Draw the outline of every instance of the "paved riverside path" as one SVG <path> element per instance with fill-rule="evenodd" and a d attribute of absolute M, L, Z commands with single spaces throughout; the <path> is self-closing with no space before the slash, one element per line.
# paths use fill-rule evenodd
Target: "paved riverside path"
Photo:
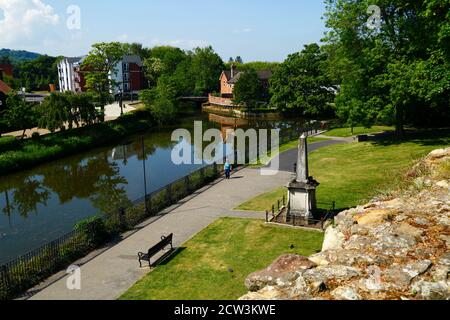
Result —
<path fill-rule="evenodd" d="M 296 154 L 297 150 L 293 149 L 280 155 L 281 166 L 288 169 L 284 171 L 280 170 L 276 176 L 262 176 L 259 169 L 246 168 L 235 173 L 231 180 L 220 179 L 172 207 L 164 211 L 160 216 L 152 218 L 138 227 L 136 232 L 81 266 L 81 290 L 68 290 L 66 285 L 67 277 L 61 278 L 30 298 L 32 300 L 113 300 L 119 297 L 134 284 L 149 272 L 148 268 L 140 269 L 137 259 L 137 252 L 146 250 L 153 245 L 159 242 L 162 235 L 174 234 L 174 246 L 178 247 L 220 217 L 259 218 L 264 218 L 265 213 L 257 212 L 247 212 L 233 211 L 233 209 L 242 203 L 262 193 L 268 192 L 287 183 L 292 174 L 294 162 L 290 164 L 291 158 L 290 154 Z M 335 143 L 330 141 L 326 141 L 311 145 L 310 151 Z"/>

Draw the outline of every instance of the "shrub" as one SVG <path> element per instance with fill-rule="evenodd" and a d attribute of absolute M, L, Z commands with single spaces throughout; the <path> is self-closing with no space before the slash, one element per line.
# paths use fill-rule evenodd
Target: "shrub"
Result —
<path fill-rule="evenodd" d="M 5 137 L 0 137 L 0 153 L 7 151 L 13 150 L 18 148 L 20 144 L 20 141 L 14 137 L 7 136 Z"/>
<path fill-rule="evenodd" d="M 75 227 L 74 230 L 79 233 L 83 240 L 87 245 L 88 247 L 92 248 L 96 248 L 104 243 L 108 240 L 108 233 L 106 230 L 105 224 L 103 218 L 99 216 L 94 216 L 79 222 Z"/>

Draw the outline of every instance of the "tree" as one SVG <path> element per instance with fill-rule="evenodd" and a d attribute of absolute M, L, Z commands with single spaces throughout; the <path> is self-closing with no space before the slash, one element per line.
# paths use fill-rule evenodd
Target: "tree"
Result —
<path fill-rule="evenodd" d="M 204 48 L 196 48 L 190 53 L 191 61 L 190 73 L 194 83 L 193 95 L 206 95 L 211 92 L 218 91 L 220 85 L 218 80 L 224 68 L 223 62 L 220 56 L 214 52 L 213 48 L 211 46 Z"/>
<path fill-rule="evenodd" d="M 403 136 L 403 127 L 406 122 L 418 125 L 427 123 L 432 115 L 434 124 L 450 121 L 448 100 L 450 91 L 449 60 L 450 31 L 448 25 L 450 14 L 450 1 L 424 0 L 415 1 L 409 0 L 381 0 L 377 2 L 381 16 L 379 28 L 373 30 L 367 27 L 367 21 L 370 15 L 367 11 L 369 2 L 361 0 L 327 0 L 326 25 L 330 29 L 325 40 L 330 44 L 330 72 L 342 85 L 336 104 L 339 114 L 344 116 L 344 120 L 372 125 L 378 121 L 388 118 L 396 123 L 398 136 Z M 367 112 L 351 111 L 353 107 Z M 349 119 L 352 114 L 355 118 Z"/>
<path fill-rule="evenodd" d="M 11 93 L 7 95 L 6 104 L 7 108 L 4 115 L 6 122 L 8 126 L 14 128 L 18 128 L 23 131 L 21 139 L 24 139 L 26 130 L 34 127 L 36 122 L 36 114 L 34 105 L 26 102 L 23 97 L 15 93 Z"/>
<path fill-rule="evenodd" d="M 235 60 L 235 63 L 239 64 L 243 64 L 244 63 L 242 58 L 240 57 L 242 56 L 237 56 Z"/>
<path fill-rule="evenodd" d="M 72 123 L 73 117 L 71 114 L 70 104 L 67 98 L 67 95 L 59 93 L 52 93 L 51 95 L 45 98 L 39 109 L 40 116 L 39 119 L 39 127 L 49 129 L 52 133 L 59 129 L 63 128 L 65 123 L 68 122 Z"/>
<path fill-rule="evenodd" d="M 166 67 L 163 62 L 160 58 L 156 58 L 152 57 L 151 58 L 145 59 L 143 63 L 145 72 L 145 75 L 149 83 L 149 87 L 155 86 L 160 76 L 164 74 L 166 70 Z"/>
<path fill-rule="evenodd" d="M 30 61 L 26 61 L 14 66 L 14 74 L 20 84 L 25 87 L 27 91 L 44 90 L 49 90 L 49 84 L 53 84 L 57 83 L 58 76 L 57 71 L 57 62 L 58 58 L 48 56 L 44 55 Z"/>
<path fill-rule="evenodd" d="M 233 102 L 238 105 L 243 105 L 249 109 L 253 109 L 257 107 L 258 103 L 267 102 L 267 91 L 258 76 L 257 72 L 254 70 L 250 70 L 243 73 L 235 85 L 233 92 L 234 94 L 234 98 Z"/>
<path fill-rule="evenodd" d="M 93 45 L 91 51 L 83 62 L 83 69 L 86 70 L 85 76 L 86 80 L 86 89 L 93 94 L 101 109 L 101 121 L 104 121 L 104 109 L 106 104 L 111 101 L 111 91 L 119 85 L 110 75 L 117 75 L 117 65 L 123 58 L 126 52 L 126 46 L 118 42 L 113 42 L 109 43 L 98 43 Z"/>
<path fill-rule="evenodd" d="M 327 117 L 335 115 L 330 103 L 334 101 L 336 88 L 331 81 L 327 73 L 325 64 L 328 57 L 326 53 L 317 44 L 305 45 L 304 50 L 298 53 L 292 54 L 280 65 L 279 65 L 270 81 L 270 90 L 272 95 L 271 104 L 276 107 L 282 112 L 295 112 L 303 116 L 318 116 Z"/>

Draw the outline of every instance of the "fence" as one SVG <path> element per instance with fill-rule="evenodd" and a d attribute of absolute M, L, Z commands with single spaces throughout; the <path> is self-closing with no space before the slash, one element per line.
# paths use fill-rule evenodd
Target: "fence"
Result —
<path fill-rule="evenodd" d="M 12 299 L 18 295 L 31 288 L 53 274 L 67 267 L 72 263 L 105 243 L 114 237 L 153 216 L 216 179 L 222 171 L 221 165 L 214 163 L 174 182 L 165 187 L 155 191 L 143 198 L 135 201 L 130 206 L 121 208 L 114 212 L 98 217 L 94 217 L 77 225 L 73 231 L 51 242 L 12 261 L 0 266 L 0 300 Z"/>
<path fill-rule="evenodd" d="M 278 204 L 272 205 L 271 212 L 267 210 L 266 213 L 266 223 L 275 223 L 288 225 L 296 227 L 306 227 L 323 230 L 326 221 L 334 217 L 336 207 L 336 203 L 334 202 L 329 203 L 325 202 L 318 202 L 319 205 L 326 206 L 330 206 L 327 209 L 317 210 L 315 218 L 309 218 L 309 219 L 289 214 L 289 204 L 286 203 L 286 196 L 282 196 L 284 197 L 276 202 Z"/>
<path fill-rule="evenodd" d="M 94 217 L 77 225 L 73 231 L 39 248 L 0 266 L 0 300 L 11 299 L 38 284 L 48 277 L 68 266 L 75 261 L 89 253 L 121 233 L 132 228 L 140 223 L 153 216 L 216 179 L 222 172 L 222 166 L 215 163 L 201 169 L 135 201 L 130 206 L 119 208 L 115 211 L 100 217 Z M 290 130 L 281 138 L 280 145 L 298 138 L 299 131 Z M 320 122 L 301 131 L 312 134 L 319 132 Z M 280 210 L 281 204 L 279 200 L 277 209 Z M 272 210 L 275 217 L 275 205 Z M 283 198 L 283 206 L 287 200 Z"/>

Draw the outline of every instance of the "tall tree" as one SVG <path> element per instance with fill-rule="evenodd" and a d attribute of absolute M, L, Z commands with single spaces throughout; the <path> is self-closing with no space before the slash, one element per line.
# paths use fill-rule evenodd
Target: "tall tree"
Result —
<path fill-rule="evenodd" d="M 237 105 L 243 105 L 250 109 L 255 109 L 259 103 L 267 103 L 268 98 L 268 94 L 262 82 L 259 78 L 257 72 L 254 70 L 249 70 L 242 73 L 233 90 L 234 98 L 233 102 Z"/>
<path fill-rule="evenodd" d="M 270 103 L 282 112 L 294 112 L 304 116 L 333 116 L 334 112 L 331 103 L 334 101 L 336 89 L 327 73 L 326 64 L 328 57 L 325 51 L 316 44 L 306 45 L 303 51 L 289 55 L 285 62 L 279 65 L 270 81 L 272 98 Z"/>
<path fill-rule="evenodd" d="M 37 117 L 35 107 L 32 103 L 27 103 L 23 97 L 15 93 L 11 93 L 7 95 L 6 104 L 7 108 L 4 114 L 5 119 L 9 127 L 14 128 L 18 128 L 23 131 L 22 136 L 22 140 L 25 136 L 26 130 L 35 127 Z"/>
<path fill-rule="evenodd" d="M 113 42 L 109 43 L 98 43 L 93 45 L 89 54 L 83 62 L 83 67 L 86 72 L 86 87 L 89 92 L 93 93 L 101 109 L 101 121 L 104 121 L 104 110 L 107 103 L 111 101 L 111 91 L 119 85 L 112 76 L 117 74 L 117 65 L 123 58 L 126 52 L 127 48 L 124 44 L 117 42 Z"/>
<path fill-rule="evenodd" d="M 218 80 L 224 68 L 223 62 L 220 56 L 215 52 L 211 46 L 204 48 L 196 48 L 191 53 L 191 65 L 190 72 L 194 82 L 194 88 L 193 95 L 206 95 L 211 92 L 217 91 L 220 85 Z"/>
<path fill-rule="evenodd" d="M 450 0 L 380 0 L 376 2 L 380 12 L 380 18 L 375 29 L 369 28 L 367 22 L 371 15 L 368 9 L 371 2 L 364 0 L 327 0 L 326 25 L 330 29 L 325 40 L 331 45 L 330 71 L 342 85 L 336 104 L 339 113 L 345 120 L 371 125 L 381 119 L 395 121 L 399 136 L 403 136 L 403 127 L 406 121 L 413 124 L 424 124 L 422 114 L 426 110 L 435 116 L 433 122 L 450 121 L 448 100 L 450 88 L 449 83 L 449 49 L 450 32 L 448 27 L 450 19 Z"/>

